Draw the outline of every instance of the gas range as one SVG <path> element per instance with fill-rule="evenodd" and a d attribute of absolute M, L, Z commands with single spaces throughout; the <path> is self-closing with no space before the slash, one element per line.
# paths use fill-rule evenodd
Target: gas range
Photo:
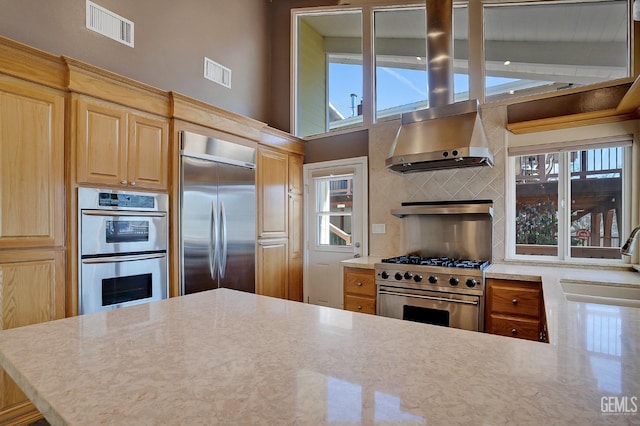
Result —
<path fill-rule="evenodd" d="M 415 255 L 405 255 L 391 258 L 382 259 L 380 263 L 374 265 L 377 284 L 388 286 L 437 291 L 441 292 L 484 296 L 484 271 L 491 262 L 484 260 L 458 259 L 447 257 L 423 257 Z"/>

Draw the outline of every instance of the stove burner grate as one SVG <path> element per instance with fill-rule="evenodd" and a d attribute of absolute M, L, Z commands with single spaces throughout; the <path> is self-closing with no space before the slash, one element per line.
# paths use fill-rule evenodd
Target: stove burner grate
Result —
<path fill-rule="evenodd" d="M 447 257 L 423 257 L 416 255 L 404 255 L 395 257 L 382 259 L 381 263 L 407 264 L 416 265 L 433 266 L 448 267 L 472 269 L 478 269 L 483 270 L 489 266 L 490 262 L 488 261 L 478 260 L 458 259 Z"/>

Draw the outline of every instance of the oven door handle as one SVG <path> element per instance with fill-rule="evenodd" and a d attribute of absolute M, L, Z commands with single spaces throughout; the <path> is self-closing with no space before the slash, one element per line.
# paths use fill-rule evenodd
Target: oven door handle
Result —
<path fill-rule="evenodd" d="M 166 217 L 166 212 L 152 212 L 130 211 L 125 211 L 95 210 L 82 210 L 82 215 L 93 216 L 125 216 L 148 217 Z"/>
<path fill-rule="evenodd" d="M 407 297 L 415 297 L 415 298 L 431 300 L 447 302 L 458 303 L 473 305 L 477 305 L 480 303 L 477 301 L 471 301 L 448 298 L 439 297 L 422 295 L 418 295 L 411 293 L 406 293 L 392 292 L 381 290 L 379 292 L 380 295 L 387 295 Z"/>
<path fill-rule="evenodd" d="M 166 257 L 166 252 L 161 253 L 157 253 L 134 255 L 112 256 L 98 257 L 94 258 L 82 259 L 82 264 L 99 264 L 106 263 L 123 262 L 154 259 Z"/>

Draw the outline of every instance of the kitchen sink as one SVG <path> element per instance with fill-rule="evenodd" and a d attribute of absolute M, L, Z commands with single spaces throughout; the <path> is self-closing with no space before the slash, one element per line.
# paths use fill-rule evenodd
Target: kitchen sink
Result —
<path fill-rule="evenodd" d="M 560 282 L 564 293 L 567 300 L 578 302 L 603 304 L 619 306 L 640 308 L 640 286 L 614 284 L 598 282 L 580 281 L 561 279 Z"/>

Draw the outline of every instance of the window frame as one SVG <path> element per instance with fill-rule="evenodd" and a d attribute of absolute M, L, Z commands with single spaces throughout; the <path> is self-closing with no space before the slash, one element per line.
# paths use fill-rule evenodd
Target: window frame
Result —
<path fill-rule="evenodd" d="M 528 154 L 526 149 L 520 149 L 515 153 L 509 153 L 505 151 L 506 160 L 505 225 L 505 260 L 525 261 L 545 263 L 589 265 L 622 265 L 630 263 L 630 258 L 623 256 L 619 259 L 585 258 L 571 256 L 571 208 L 567 208 L 571 197 L 571 186 L 570 153 L 575 151 L 595 149 L 603 146 L 594 139 L 566 139 L 568 147 L 564 148 L 559 140 L 544 149 L 545 144 L 530 145 L 529 153 L 541 154 L 546 153 L 559 153 L 558 194 L 558 251 L 556 256 L 516 254 L 516 235 L 515 231 L 516 223 L 516 158 Z M 633 181 L 635 173 L 632 167 L 633 163 L 638 164 L 638 157 L 637 132 L 630 134 L 612 136 L 607 144 L 614 148 L 616 143 L 623 145 L 629 144 L 623 148 L 622 192 L 623 196 L 621 229 L 619 231 L 620 241 L 622 245 L 631 229 L 631 223 L 637 223 L 637 195 L 640 185 L 634 185 Z"/>

